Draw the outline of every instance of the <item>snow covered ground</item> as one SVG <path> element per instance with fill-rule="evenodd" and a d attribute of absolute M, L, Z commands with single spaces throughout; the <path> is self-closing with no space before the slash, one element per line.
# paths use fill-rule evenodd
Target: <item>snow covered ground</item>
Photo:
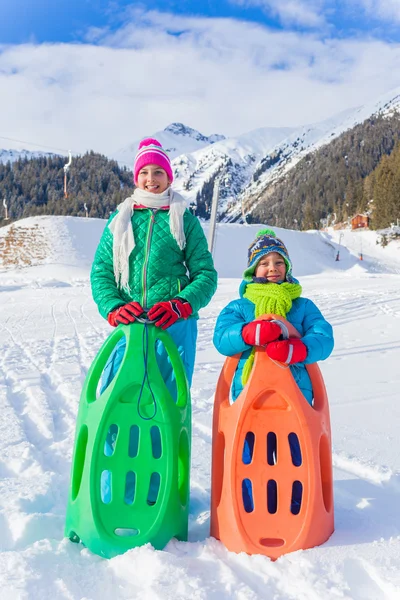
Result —
<path fill-rule="evenodd" d="M 110 328 L 98 314 L 91 297 L 88 278 L 90 262 L 105 221 L 57 217 L 29 218 L 0 231 L 0 599 L 80 600 L 127 599 L 204 599 L 389 600 L 400 599 L 400 391 L 400 248 L 394 241 L 385 248 L 377 246 L 374 232 L 345 232 L 305 233 L 277 230 L 285 239 L 306 296 L 313 298 L 334 327 L 336 346 L 333 354 L 322 366 L 330 400 L 334 452 L 335 532 L 324 546 L 287 555 L 272 563 L 267 557 L 230 554 L 219 542 L 209 537 L 211 422 L 214 390 L 223 359 L 212 347 L 213 326 L 219 311 L 237 292 L 248 246 L 259 226 L 220 225 L 217 232 L 216 263 L 220 276 L 219 288 L 211 304 L 201 312 L 196 370 L 192 391 L 193 419 L 192 471 L 189 543 L 171 541 L 162 553 L 146 545 L 111 560 L 105 560 L 62 538 L 76 415 L 81 387 L 88 368 Z M 40 251 L 32 252 L 34 244 L 40 244 Z M 362 244 L 363 261 L 358 260 Z M 339 248 L 340 261 L 334 261 Z"/>

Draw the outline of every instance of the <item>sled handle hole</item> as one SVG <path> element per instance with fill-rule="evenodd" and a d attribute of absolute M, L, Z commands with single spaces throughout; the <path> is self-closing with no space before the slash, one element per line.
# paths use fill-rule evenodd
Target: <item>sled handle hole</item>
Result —
<path fill-rule="evenodd" d="M 277 437 L 275 432 L 269 432 L 267 435 L 267 462 L 269 466 L 273 466 L 277 464 L 278 457 L 277 446 Z"/>
<path fill-rule="evenodd" d="M 138 529 L 130 528 L 116 528 L 114 531 L 115 535 L 119 536 L 120 537 L 127 537 L 136 536 L 140 533 Z"/>
<path fill-rule="evenodd" d="M 83 425 L 80 430 L 76 446 L 72 479 L 72 502 L 76 499 L 80 489 L 82 478 L 85 461 L 87 445 L 88 441 L 88 429 L 86 425 Z"/>
<path fill-rule="evenodd" d="M 125 504 L 132 505 L 134 501 L 135 497 L 136 485 L 136 473 L 132 471 L 128 471 L 126 475 L 124 500 Z"/>
<path fill-rule="evenodd" d="M 250 431 L 246 433 L 246 434 L 243 447 L 242 458 L 243 464 L 249 464 L 252 462 L 253 458 L 255 438 L 255 434 Z"/>
<path fill-rule="evenodd" d="M 153 472 L 150 478 L 149 489 L 147 497 L 147 505 L 151 506 L 155 505 L 157 501 L 159 493 L 161 480 L 160 474 L 157 472 Z"/>
<path fill-rule="evenodd" d="M 301 466 L 302 462 L 302 456 L 300 444 L 299 439 L 296 433 L 292 432 L 288 436 L 288 440 L 291 454 L 292 464 L 296 467 Z"/>
<path fill-rule="evenodd" d="M 252 483 L 250 479 L 246 478 L 242 480 L 242 495 L 243 505 L 246 512 L 250 513 L 254 511 L 254 503 L 252 487 Z"/>
<path fill-rule="evenodd" d="M 116 424 L 112 424 L 109 428 L 106 437 L 104 445 L 104 455 L 108 457 L 112 456 L 114 453 L 119 429 Z"/>
<path fill-rule="evenodd" d="M 303 484 L 297 480 L 293 482 L 292 487 L 291 505 L 290 510 L 293 515 L 298 515 L 300 511 L 302 503 L 303 489 Z"/>
<path fill-rule="evenodd" d="M 140 433 L 138 425 L 132 425 L 130 428 L 129 436 L 128 455 L 130 458 L 134 458 L 138 455 L 139 441 Z"/>
<path fill-rule="evenodd" d="M 269 513 L 274 515 L 277 511 L 277 500 L 278 502 L 277 493 L 277 485 L 276 481 L 271 479 L 267 483 L 267 508 Z"/>
<path fill-rule="evenodd" d="M 160 430 L 158 426 L 152 426 L 150 430 L 151 445 L 153 458 L 158 459 L 161 457 L 162 453 L 162 446 L 161 435 Z"/>
<path fill-rule="evenodd" d="M 109 504 L 112 499 L 112 472 L 109 470 L 104 470 L 101 474 L 101 499 L 104 504 Z"/>

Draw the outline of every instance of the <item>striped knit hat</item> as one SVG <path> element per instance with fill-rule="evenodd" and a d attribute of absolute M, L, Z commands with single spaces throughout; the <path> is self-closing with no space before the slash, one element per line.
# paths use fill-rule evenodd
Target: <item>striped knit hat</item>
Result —
<path fill-rule="evenodd" d="M 140 142 L 137 154 L 134 163 L 134 183 L 137 184 L 138 175 L 141 169 L 146 166 L 152 164 L 157 165 L 166 171 L 168 177 L 171 182 L 173 181 L 173 173 L 170 160 L 166 152 L 162 147 L 159 141 L 153 138 L 146 138 Z"/>
<path fill-rule="evenodd" d="M 256 238 L 249 247 L 248 252 L 248 266 L 244 273 L 243 278 L 247 281 L 251 281 L 256 269 L 256 267 L 261 257 L 273 252 L 279 253 L 285 261 L 286 267 L 286 281 L 290 283 L 299 283 L 292 275 L 292 264 L 286 247 L 282 241 L 278 238 L 273 230 L 269 229 L 263 229 L 258 232 Z"/>

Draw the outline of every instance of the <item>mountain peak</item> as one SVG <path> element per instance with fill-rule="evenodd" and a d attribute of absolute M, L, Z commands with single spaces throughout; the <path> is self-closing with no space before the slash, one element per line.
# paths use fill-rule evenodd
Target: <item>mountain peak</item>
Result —
<path fill-rule="evenodd" d="M 209 143 L 211 144 L 221 140 L 226 139 L 225 136 L 218 134 L 213 134 L 210 136 L 206 136 L 202 134 L 198 131 L 194 129 L 179 122 L 174 122 L 167 126 L 164 131 L 175 135 L 186 136 L 190 137 L 198 141 Z"/>
<path fill-rule="evenodd" d="M 178 122 L 173 122 L 164 129 L 165 132 L 168 132 L 180 135 L 184 135 L 199 134 L 199 132 L 190 127 L 186 126 L 182 123 Z"/>

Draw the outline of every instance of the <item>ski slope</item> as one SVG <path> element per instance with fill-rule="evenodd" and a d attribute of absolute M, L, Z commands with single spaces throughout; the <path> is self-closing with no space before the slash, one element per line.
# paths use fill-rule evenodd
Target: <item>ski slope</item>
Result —
<path fill-rule="evenodd" d="M 381 249 L 373 232 L 339 232 L 314 232 L 276 231 L 285 239 L 305 295 L 313 299 L 334 327 L 336 346 L 331 358 L 321 364 L 330 400 L 333 440 L 335 511 L 335 534 L 321 547 L 289 554 L 272 563 L 267 557 L 228 553 L 221 543 L 209 537 L 211 426 L 214 389 L 223 359 L 212 346 L 213 327 L 220 309 L 235 296 L 245 264 L 247 247 L 260 226 L 218 225 L 216 241 L 216 264 L 220 277 L 218 291 L 209 306 L 201 311 L 195 375 L 192 390 L 193 424 L 191 502 L 188 544 L 172 540 L 162 553 L 147 545 L 108 561 L 63 538 L 64 521 L 76 417 L 81 387 L 88 367 L 110 330 L 92 301 L 89 283 L 90 263 L 105 221 L 67 217 L 28 218 L 0 231 L 0 600 L 216 599 L 331 600 L 394 600 L 400 598 L 400 433 L 400 247 L 394 242 Z M 360 242 L 363 246 L 363 261 L 359 260 Z M 334 261 L 339 248 L 340 261 Z"/>

